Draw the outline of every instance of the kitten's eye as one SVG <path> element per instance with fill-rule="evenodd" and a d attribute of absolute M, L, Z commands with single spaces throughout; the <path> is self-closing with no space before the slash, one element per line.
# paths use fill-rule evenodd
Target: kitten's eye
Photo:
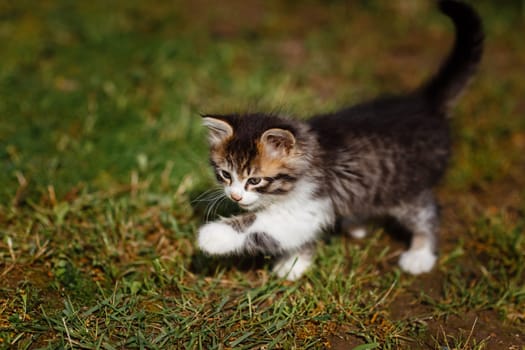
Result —
<path fill-rule="evenodd" d="M 221 170 L 220 173 L 223 178 L 227 180 L 231 180 L 231 176 L 230 173 L 226 172 L 228 171 Z"/>
<path fill-rule="evenodd" d="M 252 177 L 247 180 L 247 183 L 251 185 L 257 185 L 261 182 L 261 178 L 259 177 Z"/>

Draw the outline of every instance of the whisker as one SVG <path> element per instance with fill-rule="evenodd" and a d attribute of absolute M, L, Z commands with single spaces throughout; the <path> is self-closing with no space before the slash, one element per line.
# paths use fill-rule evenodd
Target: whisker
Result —
<path fill-rule="evenodd" d="M 212 200 L 207 207 L 206 211 L 205 220 L 207 222 L 211 219 L 209 218 L 215 217 L 216 214 L 220 205 L 226 198 L 225 194 L 221 191 L 221 193 L 213 198 Z"/>
<path fill-rule="evenodd" d="M 222 192 L 222 188 L 214 188 L 206 191 L 201 194 L 196 198 L 191 201 L 192 204 L 198 202 L 200 202 L 209 201 L 211 197 L 215 197 L 218 193 Z"/>
<path fill-rule="evenodd" d="M 228 197 L 224 196 L 217 201 L 217 205 L 215 206 L 215 210 L 213 214 L 213 217 L 216 217 L 218 211 L 221 206 L 227 198 Z"/>

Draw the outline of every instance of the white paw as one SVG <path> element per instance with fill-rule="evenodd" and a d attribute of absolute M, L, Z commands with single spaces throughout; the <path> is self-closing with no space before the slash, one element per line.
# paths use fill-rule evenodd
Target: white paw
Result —
<path fill-rule="evenodd" d="M 310 256 L 300 255 L 291 255 L 293 256 L 280 259 L 273 268 L 273 271 L 281 278 L 287 277 L 285 278 L 290 281 L 294 281 L 298 279 L 307 271 L 310 266 L 312 262 L 312 258 Z"/>
<path fill-rule="evenodd" d="M 245 237 L 244 235 L 237 232 L 230 226 L 226 224 L 218 222 L 214 222 L 205 225 L 200 228 L 198 234 L 198 245 L 201 250 L 212 255 L 222 255 L 231 254 L 241 249 L 244 243 Z"/>
<path fill-rule="evenodd" d="M 423 273 L 428 272 L 433 268 L 437 259 L 436 255 L 428 248 L 424 248 L 417 250 L 411 250 L 404 252 L 401 256 L 399 260 L 399 264 L 402 270 L 411 274 L 415 275 Z"/>
<path fill-rule="evenodd" d="M 360 228 L 355 228 L 348 231 L 349 235 L 352 237 L 356 239 L 361 239 L 365 237 L 366 237 L 367 233 L 366 229 L 359 227 Z"/>

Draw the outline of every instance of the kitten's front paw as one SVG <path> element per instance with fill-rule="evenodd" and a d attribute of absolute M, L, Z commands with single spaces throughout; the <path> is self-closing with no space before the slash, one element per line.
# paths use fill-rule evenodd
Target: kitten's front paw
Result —
<path fill-rule="evenodd" d="M 244 235 L 236 231 L 230 226 L 226 224 L 218 222 L 214 222 L 205 225 L 200 228 L 198 234 L 198 245 L 201 250 L 211 255 L 225 255 L 234 253 L 240 250 L 244 243 Z"/>
<path fill-rule="evenodd" d="M 415 275 L 423 273 L 428 272 L 433 268 L 437 259 L 436 255 L 432 251 L 428 249 L 421 249 L 417 250 L 411 250 L 404 252 L 401 256 L 399 260 L 399 264 L 402 270 L 411 274 Z"/>

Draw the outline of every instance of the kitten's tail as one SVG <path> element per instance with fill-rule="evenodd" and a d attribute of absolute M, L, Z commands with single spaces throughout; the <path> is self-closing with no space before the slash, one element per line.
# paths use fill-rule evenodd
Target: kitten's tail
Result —
<path fill-rule="evenodd" d="M 481 60 L 483 49 L 484 34 L 480 17 L 473 8 L 466 4 L 455 0 L 440 0 L 439 7 L 442 12 L 451 18 L 455 26 L 456 36 L 454 45 L 448 57 L 443 63 L 435 76 L 422 86 L 422 92 L 431 102 L 435 107 L 444 112 L 449 109 L 466 86 L 475 72 Z"/>

